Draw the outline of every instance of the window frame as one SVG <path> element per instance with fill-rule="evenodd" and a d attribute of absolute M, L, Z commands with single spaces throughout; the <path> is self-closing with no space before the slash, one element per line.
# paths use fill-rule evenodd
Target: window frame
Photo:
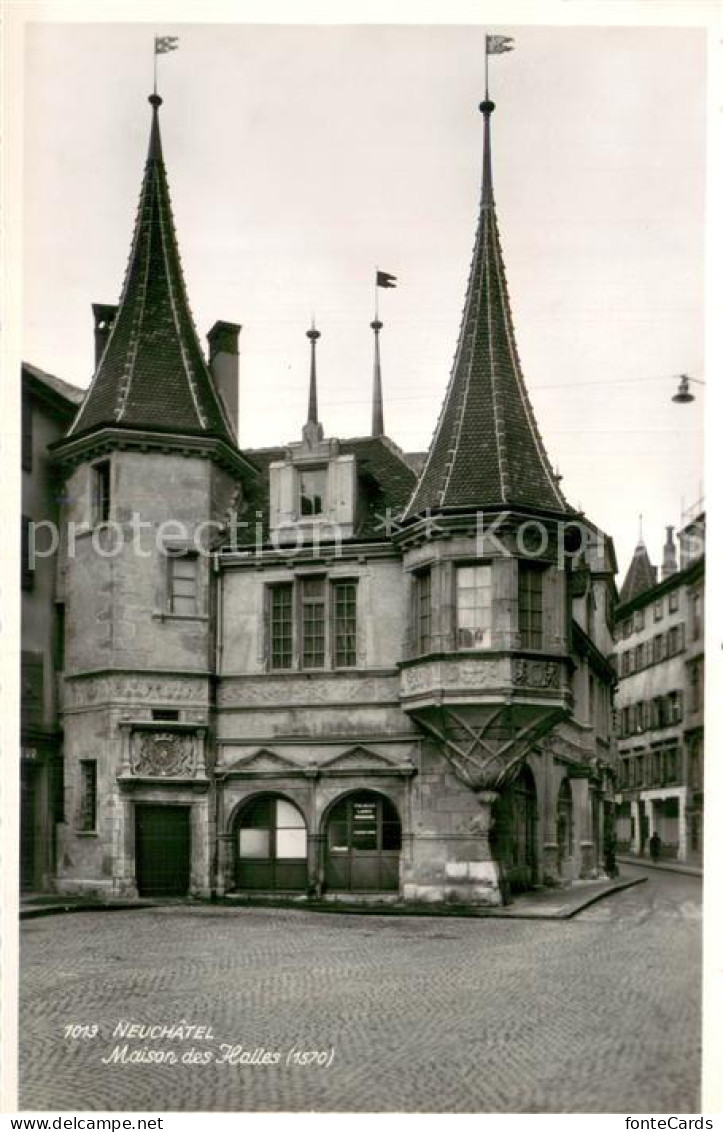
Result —
<path fill-rule="evenodd" d="M 302 671 L 316 671 L 327 669 L 328 647 L 328 632 L 329 608 L 326 576 L 311 574 L 300 576 L 298 580 L 297 598 L 299 637 L 299 647 L 298 651 L 299 667 Z M 319 640 L 321 644 L 321 663 L 311 663 L 307 661 L 307 643 L 311 646 L 313 641 L 313 651 L 309 649 L 313 660 L 319 659 Z M 319 594 L 306 596 L 304 591 L 314 583 L 318 583 L 320 587 Z M 307 629 L 306 609 L 314 610 Z M 317 612 L 320 607 L 321 617 Z"/>
<path fill-rule="evenodd" d="M 455 650 L 466 653 L 487 651 L 492 647 L 493 577 L 493 570 L 491 561 L 466 561 L 462 560 L 454 564 L 454 634 Z M 465 571 L 486 571 L 489 581 L 487 585 L 477 585 L 462 587 L 462 591 L 474 594 L 488 595 L 479 608 L 483 615 L 487 614 L 488 626 L 484 625 L 484 615 L 479 623 L 476 615 L 478 611 L 476 600 L 468 610 L 474 614 L 474 623 L 470 626 L 461 626 L 460 621 L 460 610 L 466 613 L 468 608 L 466 604 L 460 607 L 460 579 Z M 459 635 L 463 632 L 474 634 L 488 632 L 488 641 L 479 643 L 475 640 L 470 644 L 462 644 Z"/>
<path fill-rule="evenodd" d="M 268 667 L 271 672 L 294 670 L 295 642 L 294 581 L 282 581 L 267 584 L 265 594 L 268 610 L 267 638 L 268 658 Z M 275 653 L 275 598 L 288 595 L 288 602 L 278 608 L 280 626 L 279 640 L 280 644 L 279 651 Z M 288 653 L 286 649 L 286 640 L 288 636 Z M 287 635 L 285 631 L 287 625 L 289 630 Z M 281 658 L 277 663 L 276 656 Z M 288 663 L 284 662 L 288 655 Z"/>
<path fill-rule="evenodd" d="M 330 648 L 332 669 L 352 669 L 357 667 L 358 653 L 358 578 L 335 578 L 329 580 L 330 602 L 330 627 L 331 635 Z M 351 606 L 353 613 L 350 622 L 348 611 L 344 609 L 343 614 L 345 620 L 352 625 L 353 644 L 343 646 L 347 653 L 347 657 L 340 661 L 339 626 L 339 598 L 345 590 L 354 597 Z"/>
<path fill-rule="evenodd" d="M 536 561 L 520 560 L 518 564 L 518 579 L 517 590 L 518 612 L 518 628 L 521 648 L 539 651 L 543 650 L 545 645 L 545 576 L 548 568 L 546 564 Z M 528 623 L 523 628 L 523 607 L 528 618 L 531 616 L 539 618 L 539 627 L 535 628 Z M 522 603 L 523 589 L 526 598 L 532 596 L 539 599 L 539 608 L 535 609 L 531 601 L 528 608 Z M 532 587 L 523 585 L 523 578 L 536 579 L 533 593 Z"/>
<path fill-rule="evenodd" d="M 327 464 L 300 465 L 296 470 L 296 510 L 299 520 L 314 520 L 322 517 L 328 513 L 329 469 Z M 312 497 L 305 496 L 302 489 L 304 477 L 312 473 L 323 473 L 323 494 L 320 498 L 320 505 L 319 509 L 304 510 L 304 500 Z"/>
<path fill-rule="evenodd" d="M 90 490 L 91 494 L 91 524 L 94 529 L 110 521 L 112 508 L 112 462 L 109 456 L 92 463 L 90 468 L 91 476 Z"/>
<path fill-rule="evenodd" d="M 299 573 L 292 579 L 271 581 L 264 584 L 265 623 L 264 627 L 266 670 L 270 673 L 348 671 L 359 668 L 359 603 L 358 599 L 359 577 L 352 575 L 329 576 L 325 573 Z M 343 589 L 353 593 L 353 600 L 348 607 L 353 610 L 353 628 L 346 631 L 353 638 L 353 661 L 349 651 L 346 663 L 342 663 L 338 645 L 340 607 L 339 600 Z M 318 582 L 320 592 L 305 595 L 305 588 Z M 308 635 L 313 627 L 316 645 L 314 650 L 306 649 L 311 639 Z M 306 611 L 316 606 L 318 611 L 308 616 Z"/>
<path fill-rule="evenodd" d="M 412 576 L 412 621 L 414 640 L 414 656 L 422 656 L 428 654 L 431 649 L 431 613 L 432 609 L 431 594 L 432 573 L 429 565 L 414 572 Z"/>
<path fill-rule="evenodd" d="M 197 618 L 201 616 L 201 577 L 200 562 L 201 556 L 197 550 L 186 546 L 167 544 L 163 550 L 166 560 L 165 587 L 165 615 L 172 618 Z M 175 607 L 175 602 L 191 595 L 176 593 L 174 587 L 177 582 L 189 582 L 189 578 L 177 577 L 175 573 L 176 566 L 182 563 L 193 563 L 193 569 L 193 611 L 185 611 Z"/>

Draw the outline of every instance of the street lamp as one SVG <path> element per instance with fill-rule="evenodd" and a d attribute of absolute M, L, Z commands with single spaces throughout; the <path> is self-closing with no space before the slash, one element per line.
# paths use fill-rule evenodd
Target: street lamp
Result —
<path fill-rule="evenodd" d="M 677 391 L 672 397 L 672 401 L 678 403 L 690 403 L 696 399 L 690 389 L 690 382 L 692 381 L 703 386 L 706 383 L 698 379 L 692 378 L 686 375 L 681 375 Z"/>

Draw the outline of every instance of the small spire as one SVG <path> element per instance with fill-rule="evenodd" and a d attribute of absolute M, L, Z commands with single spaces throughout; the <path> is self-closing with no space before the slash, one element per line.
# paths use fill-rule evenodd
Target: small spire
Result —
<path fill-rule="evenodd" d="M 480 103 L 479 108 L 484 117 L 483 165 L 482 208 L 491 208 L 494 204 L 492 174 L 490 117 L 495 108 L 495 103 L 488 98 Z"/>
<path fill-rule="evenodd" d="M 638 545 L 640 546 L 644 545 L 643 528 L 643 514 L 639 512 L 639 530 Z"/>
<path fill-rule="evenodd" d="M 311 328 L 306 335 L 309 339 L 311 343 L 311 358 L 310 379 L 307 424 L 318 424 L 317 380 L 316 379 L 316 342 L 321 336 L 319 331 L 315 327 L 314 319 L 312 317 L 312 323 Z"/>
<path fill-rule="evenodd" d="M 374 332 L 375 339 L 374 351 L 373 391 L 372 424 L 371 435 L 375 437 L 384 435 L 383 403 L 382 394 L 379 336 L 383 323 L 376 317 L 370 325 Z"/>
<path fill-rule="evenodd" d="M 162 150 L 158 110 L 164 100 L 155 92 L 147 98 L 152 107 L 152 123 L 149 143 L 148 160 L 162 160 Z"/>
<path fill-rule="evenodd" d="M 302 430 L 302 437 L 305 444 L 310 448 L 314 448 L 318 446 L 323 438 L 323 428 L 318 419 L 317 383 L 316 372 L 316 344 L 321 335 L 315 326 L 315 322 L 312 316 L 312 324 L 306 335 L 311 344 L 310 383 L 307 420 Z"/>

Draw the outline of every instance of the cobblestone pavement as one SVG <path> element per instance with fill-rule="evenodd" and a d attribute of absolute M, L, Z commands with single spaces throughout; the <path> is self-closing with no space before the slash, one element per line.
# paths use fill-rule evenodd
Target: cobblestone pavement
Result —
<path fill-rule="evenodd" d="M 596 1112 L 694 1112 L 698 1108 L 701 885 L 697 878 L 662 872 L 564 922 L 327 915 L 287 909 L 169 906 L 152 910 L 85 913 L 31 920 L 22 924 L 21 1103 L 22 1110 L 207 1111 Z M 211 1026 L 214 1039 L 178 1040 L 112 1036 L 120 1020 L 142 1024 Z M 124 1045 L 130 1051 L 173 1051 L 177 1064 L 102 1063 Z M 244 1064 L 243 1053 L 220 1065 L 226 1043 L 259 1060 L 258 1049 L 280 1057 L 278 1064 Z M 334 1052 L 330 1065 L 294 1063 L 292 1050 Z M 96 1038 L 64 1038 L 65 1027 L 94 1025 L 100 1029 Z M 210 1061 L 189 1065 L 193 1051 Z"/>

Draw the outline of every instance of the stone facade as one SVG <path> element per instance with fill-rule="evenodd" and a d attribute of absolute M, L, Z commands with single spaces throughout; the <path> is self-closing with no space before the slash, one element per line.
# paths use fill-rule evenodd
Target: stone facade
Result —
<path fill-rule="evenodd" d="M 63 751 L 59 712 L 62 705 L 62 689 L 57 676 L 63 665 L 64 605 L 56 583 L 56 556 L 51 553 L 53 530 L 57 529 L 59 514 L 58 491 L 51 472 L 48 447 L 63 436 L 82 398 L 82 391 L 26 363 L 22 368 L 22 538 L 21 667 L 21 699 L 20 771 L 21 805 L 20 883 L 24 890 L 46 890 L 54 881 L 57 854 L 56 823 L 62 816 L 63 794 Z"/>
<path fill-rule="evenodd" d="M 158 96 L 154 94 L 151 136 L 127 277 L 119 307 L 96 307 L 97 371 L 79 413 L 53 457 L 64 498 L 56 579 L 66 606 L 63 712 L 66 775 L 55 884 L 61 892 L 96 890 L 115 895 L 268 896 L 496 905 L 523 888 L 598 876 L 612 816 L 610 663 L 615 564 L 611 541 L 566 503 L 535 424 L 515 346 L 492 193 L 489 101 L 483 102 L 485 149 L 482 210 L 458 348 L 444 408 L 426 460 L 409 460 L 388 437 L 325 438 L 318 411 L 315 348 L 321 333 L 312 326 L 309 415 L 298 440 L 243 454 L 236 445 L 237 323 L 217 323 L 209 337 L 211 357 L 203 358 L 185 292 L 161 147 Z"/>
<path fill-rule="evenodd" d="M 616 775 L 617 840 L 622 849 L 636 855 L 649 855 L 651 838 L 656 832 L 661 842 L 661 856 L 700 864 L 703 847 L 704 635 L 705 517 L 702 513 L 680 531 L 680 565 L 669 540 L 664 552 L 664 577 L 631 594 L 616 610 L 616 658 L 619 680 L 616 703 L 618 737 Z"/>

